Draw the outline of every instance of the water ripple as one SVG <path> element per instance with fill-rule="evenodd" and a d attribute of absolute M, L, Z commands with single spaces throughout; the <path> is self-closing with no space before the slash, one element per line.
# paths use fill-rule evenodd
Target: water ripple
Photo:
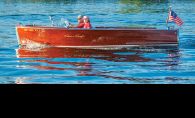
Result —
<path fill-rule="evenodd" d="M 193 5 L 195 1 L 189 0 L 182 1 L 178 0 L 165 0 L 161 1 L 157 0 L 148 1 L 142 0 L 92 0 L 88 1 L 82 0 L 50 0 L 5 0 L 0 2 L 0 65 L 1 69 L 0 82 L 2 84 L 195 84 L 195 51 L 195 30 L 194 26 L 195 8 Z M 15 30 L 15 25 L 21 22 L 25 25 L 30 25 L 34 24 L 39 25 L 45 25 L 52 24 L 48 17 L 52 15 L 56 21 L 60 18 L 66 18 L 73 24 L 78 24 L 76 17 L 80 14 L 89 16 L 93 26 L 124 27 L 155 27 L 159 28 L 166 23 L 169 7 L 170 5 L 185 23 L 180 28 L 175 23 L 169 22 L 168 25 L 173 26 L 180 29 L 180 39 L 178 47 L 148 47 L 126 48 L 104 49 L 90 49 L 62 48 L 52 47 L 44 45 L 18 46 Z"/>

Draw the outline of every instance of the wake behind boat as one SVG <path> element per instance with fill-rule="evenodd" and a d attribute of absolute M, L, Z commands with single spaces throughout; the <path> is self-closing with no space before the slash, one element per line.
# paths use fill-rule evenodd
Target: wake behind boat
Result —
<path fill-rule="evenodd" d="M 16 32 L 19 44 L 22 45 L 35 44 L 35 43 L 51 45 L 51 46 L 64 47 L 88 48 L 102 48 L 119 47 L 138 46 L 142 45 L 151 46 L 176 46 L 178 45 L 179 37 L 179 30 L 177 29 L 172 28 L 162 29 L 150 28 L 128 27 L 95 27 L 90 29 L 80 28 L 72 28 L 68 27 L 68 21 L 61 19 L 62 24 L 60 24 L 54 25 L 53 20 L 54 19 L 50 18 L 52 21 L 52 25 L 50 26 L 34 26 L 36 25 L 27 26 L 23 25 L 19 22 L 17 26 L 15 26 L 16 30 Z"/>

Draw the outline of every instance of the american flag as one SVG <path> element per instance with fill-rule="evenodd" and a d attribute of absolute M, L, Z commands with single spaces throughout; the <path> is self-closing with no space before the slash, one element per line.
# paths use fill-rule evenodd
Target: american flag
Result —
<path fill-rule="evenodd" d="M 177 25 L 181 27 L 182 24 L 184 23 L 181 19 L 176 13 L 171 10 L 170 17 L 169 16 L 169 21 L 177 23 Z"/>

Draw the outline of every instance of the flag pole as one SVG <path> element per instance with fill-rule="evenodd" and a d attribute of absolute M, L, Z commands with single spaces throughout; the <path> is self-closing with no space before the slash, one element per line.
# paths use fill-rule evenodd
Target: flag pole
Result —
<path fill-rule="evenodd" d="M 171 10 L 172 6 L 170 6 L 170 7 L 167 19 L 166 24 L 167 25 L 169 18 L 169 17 Z"/>

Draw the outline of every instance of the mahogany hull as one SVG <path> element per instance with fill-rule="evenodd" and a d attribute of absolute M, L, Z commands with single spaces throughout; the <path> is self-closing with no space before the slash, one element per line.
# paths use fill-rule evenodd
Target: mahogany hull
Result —
<path fill-rule="evenodd" d="M 19 44 L 24 45 L 37 43 L 50 45 L 54 46 L 65 47 L 108 47 L 125 46 L 146 45 L 178 45 L 178 30 L 159 30 L 151 28 L 142 29 L 140 28 L 122 28 L 112 27 L 106 28 L 84 29 L 72 29 L 56 27 L 52 27 L 30 26 L 16 26 L 16 31 L 18 39 Z"/>

